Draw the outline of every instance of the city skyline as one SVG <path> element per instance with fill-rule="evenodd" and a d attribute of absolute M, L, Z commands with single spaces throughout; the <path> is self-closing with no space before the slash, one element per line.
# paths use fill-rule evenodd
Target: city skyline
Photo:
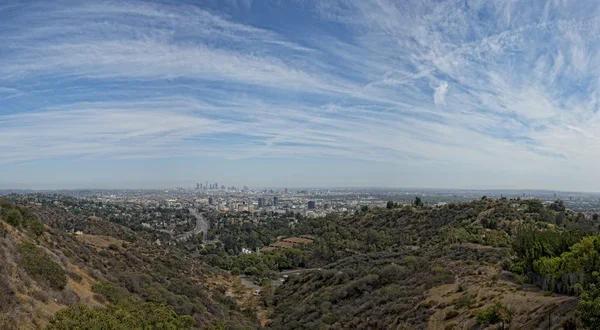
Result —
<path fill-rule="evenodd" d="M 539 189 L 600 192 L 600 174 L 595 169 L 599 153 L 600 66 L 597 59 L 600 3 L 580 0 L 570 4 L 554 1 L 461 2 L 451 1 L 239 1 L 158 1 L 31 2 L 0 5 L 0 164 L 0 189 L 157 188 L 195 185 L 202 178 L 238 185 L 278 187 L 374 187 Z"/>

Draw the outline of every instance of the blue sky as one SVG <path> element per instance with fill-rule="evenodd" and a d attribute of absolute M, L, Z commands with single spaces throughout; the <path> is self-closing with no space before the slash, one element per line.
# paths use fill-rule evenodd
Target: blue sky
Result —
<path fill-rule="evenodd" d="M 3 1 L 0 5 L 0 188 L 152 187 L 187 185 L 208 180 L 230 185 L 275 186 L 373 186 L 463 188 L 523 188 L 600 191 L 600 141 L 598 108 L 600 100 L 600 4 L 596 1 L 466 1 L 306 0 L 302 1 L 214 0 L 210 1 Z"/>

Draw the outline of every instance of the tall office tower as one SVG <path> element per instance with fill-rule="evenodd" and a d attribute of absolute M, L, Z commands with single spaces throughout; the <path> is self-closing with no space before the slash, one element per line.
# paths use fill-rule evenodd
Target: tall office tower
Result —
<path fill-rule="evenodd" d="M 259 199 L 258 197 L 258 208 L 262 208 L 264 205 L 264 198 L 260 197 Z"/>
<path fill-rule="evenodd" d="M 199 185 L 199 189 L 202 190 L 203 189 L 203 185 L 201 182 Z"/>
<path fill-rule="evenodd" d="M 288 192 L 288 188 L 285 188 L 284 191 L 286 195 Z"/>
<path fill-rule="evenodd" d="M 208 185 L 208 181 L 206 181 L 205 185 L 205 189 L 208 189 L 209 183 Z"/>
<path fill-rule="evenodd" d="M 215 189 L 218 189 L 219 188 L 218 183 L 215 183 L 214 186 Z"/>
<path fill-rule="evenodd" d="M 311 201 L 313 200 L 309 201 L 308 202 L 308 209 L 312 209 L 311 210 L 316 208 L 316 204 L 315 201 Z"/>
<path fill-rule="evenodd" d="M 208 200 L 209 205 L 213 205 L 213 198 L 211 197 L 209 197 Z"/>
<path fill-rule="evenodd" d="M 196 185 L 196 190 L 199 190 L 200 189 L 200 185 L 198 182 Z"/>
<path fill-rule="evenodd" d="M 274 197 L 273 198 L 273 204 L 274 206 L 278 206 L 278 197 L 276 196 Z"/>

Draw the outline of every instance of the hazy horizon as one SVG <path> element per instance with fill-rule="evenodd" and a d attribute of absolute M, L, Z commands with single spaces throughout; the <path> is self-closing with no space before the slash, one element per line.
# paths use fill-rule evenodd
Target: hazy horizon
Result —
<path fill-rule="evenodd" d="M 600 191 L 600 173 L 595 169 L 600 152 L 600 58 L 594 55 L 600 50 L 600 2 L 586 0 L 573 3 L 553 1 L 401 1 L 323 0 L 289 1 L 252 0 L 202 1 L 65 1 L 13 2 L 0 7 L 0 188 L 37 187 L 69 188 L 146 186 L 158 183 L 170 187 L 208 181 L 228 185 L 296 187 L 373 186 L 464 188 L 504 187 L 568 191 Z"/>

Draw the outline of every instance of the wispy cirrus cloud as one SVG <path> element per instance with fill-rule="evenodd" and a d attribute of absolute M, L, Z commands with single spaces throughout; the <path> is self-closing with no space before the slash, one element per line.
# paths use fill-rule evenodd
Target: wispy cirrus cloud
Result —
<path fill-rule="evenodd" d="M 539 186 L 542 177 L 565 177 L 568 172 L 595 178 L 594 155 L 598 153 L 599 59 L 593 55 L 599 50 L 600 22 L 597 17 L 600 5 L 591 1 L 577 1 L 577 6 L 555 1 L 486 2 L 482 1 L 314 1 L 284 3 L 264 1 L 207 2 L 203 7 L 193 3 L 129 2 L 36 2 L 0 7 L 0 151 L 2 163 L 9 164 L 38 159 L 69 157 L 101 158 L 160 158 L 209 154 L 225 159 L 292 158 L 354 159 L 412 167 L 428 163 L 431 169 L 459 171 L 468 180 L 468 171 L 488 171 L 509 177 L 515 173 L 528 173 L 536 178 L 530 182 Z"/>

